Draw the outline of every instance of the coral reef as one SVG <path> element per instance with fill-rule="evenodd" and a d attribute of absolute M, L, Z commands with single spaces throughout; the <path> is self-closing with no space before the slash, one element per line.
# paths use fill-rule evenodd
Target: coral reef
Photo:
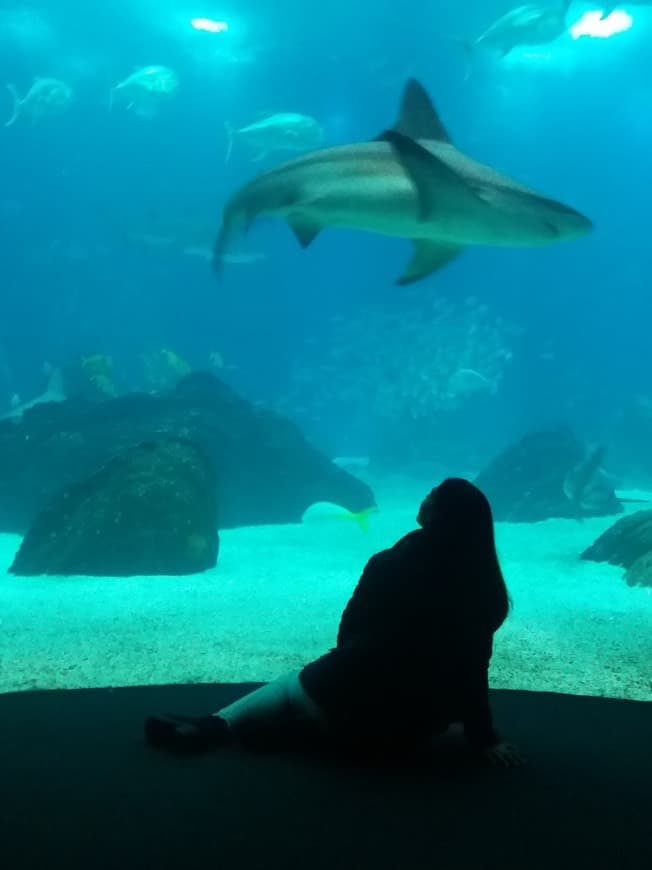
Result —
<path fill-rule="evenodd" d="M 81 357 L 81 367 L 89 382 L 93 385 L 100 396 L 107 397 L 116 397 L 117 391 L 114 382 L 114 367 L 112 358 L 104 354 L 93 354 L 93 355 Z"/>
<path fill-rule="evenodd" d="M 157 350 L 148 351 L 142 355 L 145 379 L 148 389 L 156 392 L 172 388 L 184 377 L 190 374 L 192 369 L 189 363 L 176 352 L 168 348 L 162 348 Z"/>
<path fill-rule="evenodd" d="M 116 382 L 115 368 L 113 358 L 106 354 L 98 352 L 87 355 L 78 355 L 67 361 L 61 370 L 62 384 L 62 392 L 69 397 L 73 396 L 94 401 L 101 401 L 117 396 L 119 392 Z"/>

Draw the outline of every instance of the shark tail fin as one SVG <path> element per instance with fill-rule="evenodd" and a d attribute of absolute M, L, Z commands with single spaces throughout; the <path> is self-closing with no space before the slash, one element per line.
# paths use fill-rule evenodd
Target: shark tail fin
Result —
<path fill-rule="evenodd" d="M 50 393 L 65 396 L 64 384 L 62 371 L 60 367 L 46 364 L 46 372 L 48 375 L 47 392 Z"/>
<path fill-rule="evenodd" d="M 231 123 L 225 120 L 225 128 L 227 136 L 227 148 L 225 156 L 224 163 L 227 164 L 232 154 L 235 136 L 235 129 Z"/>
<path fill-rule="evenodd" d="M 13 125 L 17 119 L 19 117 L 22 103 L 16 88 L 13 84 L 7 84 L 6 87 L 12 97 L 13 103 L 13 109 L 12 114 L 8 121 L 4 125 L 5 128 Z"/>
<path fill-rule="evenodd" d="M 211 264 L 213 273 L 218 279 L 222 278 L 225 259 L 229 249 L 234 230 L 233 222 L 229 213 L 225 210 L 223 217 L 221 226 L 214 244 Z"/>
<path fill-rule="evenodd" d="M 226 251 L 229 233 L 225 223 L 223 222 L 215 242 L 212 259 L 212 270 L 214 274 L 218 279 L 222 277 L 222 273 L 224 262 L 224 256 Z"/>
<path fill-rule="evenodd" d="M 369 532 L 369 519 L 371 515 L 378 512 L 378 508 L 374 506 L 373 507 L 369 507 L 357 512 L 351 512 L 344 515 L 344 517 L 351 520 L 359 527 L 362 532 Z"/>
<path fill-rule="evenodd" d="M 236 233 L 240 233 L 245 237 L 257 215 L 257 211 L 246 203 L 239 202 L 237 198 L 227 204 L 223 211 L 221 225 L 213 248 L 212 267 L 214 273 L 217 277 L 221 277 L 223 265 L 233 237 Z"/>
<path fill-rule="evenodd" d="M 446 39 L 462 50 L 465 60 L 465 69 L 464 82 L 468 81 L 471 76 L 476 48 L 476 40 L 465 37 L 453 36 L 447 36 Z"/>

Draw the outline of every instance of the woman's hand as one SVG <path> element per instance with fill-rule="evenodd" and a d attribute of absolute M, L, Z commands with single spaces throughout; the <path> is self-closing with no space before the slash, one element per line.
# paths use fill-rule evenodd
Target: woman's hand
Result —
<path fill-rule="evenodd" d="M 483 757 L 493 766 L 506 767 L 514 767 L 523 764 L 524 760 L 516 746 L 508 743 L 500 742 L 487 748 L 483 753 Z"/>

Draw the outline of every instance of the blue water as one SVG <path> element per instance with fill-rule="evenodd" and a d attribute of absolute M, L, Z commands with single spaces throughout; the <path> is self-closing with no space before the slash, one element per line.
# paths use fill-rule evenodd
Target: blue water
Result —
<path fill-rule="evenodd" d="M 240 127 L 269 112 L 292 111 L 314 115 L 325 127 L 327 144 L 367 140 L 394 121 L 404 80 L 412 74 L 426 85 L 456 143 L 468 153 L 592 217 L 596 230 L 581 240 L 541 249 L 474 249 L 412 290 L 459 300 L 471 296 L 523 330 L 497 395 L 469 407 L 455 425 L 473 426 L 479 443 L 487 441 L 487 452 L 535 426 L 570 422 L 584 437 L 601 436 L 605 424 L 632 395 L 650 393 L 650 191 L 652 187 L 652 9 L 631 7 L 633 27 L 609 39 L 565 37 L 534 52 L 519 51 L 502 63 L 490 53 L 478 53 L 468 80 L 465 53 L 451 37 L 474 37 L 512 5 L 498 0 L 421 0 L 306 3 L 299 0 L 250 0 L 236 3 L 136 0 L 89 5 L 78 0 L 52 0 L 46 3 L 0 4 L 0 80 L 26 92 L 34 76 L 56 76 L 72 85 L 77 99 L 66 113 L 0 129 L 0 413 L 15 393 L 27 399 L 44 389 L 43 364 L 61 365 L 77 354 L 107 353 L 126 388 L 142 388 L 142 353 L 167 346 L 201 369 L 216 350 L 228 365 L 222 373 L 244 396 L 274 405 L 288 393 L 297 370 L 312 359 L 305 348 L 331 339 L 333 318 L 352 319 L 363 306 L 389 304 L 400 314 L 404 291 L 393 284 L 409 255 L 408 242 L 342 230 L 325 231 L 308 251 L 301 251 L 285 226 L 270 222 L 254 228 L 251 246 L 267 257 L 250 265 L 229 267 L 219 284 L 204 259 L 142 249 L 124 240 L 124 224 L 191 214 L 194 205 L 219 227 L 222 204 L 238 186 L 286 155 L 254 164 L 251 151 L 239 146 L 225 166 L 225 121 Z M 108 107 L 110 88 L 138 67 L 161 63 L 177 71 L 180 91 L 151 121 Z M 336 452 L 368 452 L 364 424 L 352 430 L 335 406 L 318 419 L 297 407 L 295 416 L 313 438 Z M 199 15 L 229 22 L 227 33 L 198 33 L 189 22 Z M 0 119 L 11 114 L 11 96 L 1 91 Z M 571 8 L 569 24 L 592 6 L 578 3 Z M 355 369 L 339 376 L 356 380 Z"/>

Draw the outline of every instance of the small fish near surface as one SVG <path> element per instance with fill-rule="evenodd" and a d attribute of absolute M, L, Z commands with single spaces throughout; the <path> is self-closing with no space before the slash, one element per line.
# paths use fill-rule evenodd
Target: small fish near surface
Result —
<path fill-rule="evenodd" d="M 6 86 L 13 100 L 13 113 L 9 119 L 3 126 L 7 127 L 11 126 L 21 117 L 28 117 L 34 125 L 40 118 L 65 112 L 73 102 L 75 97 L 73 89 L 64 81 L 53 78 L 36 78 L 24 97 L 20 97 L 16 88 L 12 83 Z"/>
<path fill-rule="evenodd" d="M 277 113 L 238 129 L 233 128 L 227 121 L 226 127 L 228 138 L 228 144 L 225 163 L 229 161 L 236 138 L 258 151 L 253 160 L 258 161 L 263 159 L 270 153 L 280 151 L 301 152 L 316 148 L 322 143 L 324 135 L 322 127 L 316 119 L 307 115 L 296 113 Z"/>
<path fill-rule="evenodd" d="M 574 209 L 542 195 L 464 154 L 455 146 L 423 87 L 413 78 L 405 85 L 398 122 L 372 141 L 332 147 L 308 153 L 262 173 L 233 194 L 223 209 L 222 223 L 214 249 L 214 270 L 219 272 L 236 233 L 245 233 L 258 217 L 269 216 L 287 221 L 302 247 L 308 247 L 325 227 L 336 227 L 361 230 L 412 240 L 414 255 L 397 283 L 407 284 L 424 278 L 454 260 L 467 246 L 541 246 L 584 236 L 592 227 L 591 221 Z"/>
<path fill-rule="evenodd" d="M 179 78 L 173 69 L 160 65 L 150 65 L 136 70 L 112 89 L 110 97 L 110 108 L 116 105 L 121 105 L 138 116 L 147 120 L 154 118 L 158 113 L 162 104 L 175 96 L 179 87 Z"/>
<path fill-rule="evenodd" d="M 652 6 L 652 0 L 622 0 L 622 2 L 610 2 L 599 4 L 597 4 L 602 6 L 601 13 L 602 20 L 606 18 L 615 10 L 623 7 L 632 6 Z"/>
<path fill-rule="evenodd" d="M 566 17 L 571 0 L 555 3 L 531 3 L 514 8 L 499 18 L 480 36 L 466 44 L 469 49 L 484 46 L 496 51 L 503 58 L 518 46 L 547 44 L 554 41 L 567 30 Z"/>

